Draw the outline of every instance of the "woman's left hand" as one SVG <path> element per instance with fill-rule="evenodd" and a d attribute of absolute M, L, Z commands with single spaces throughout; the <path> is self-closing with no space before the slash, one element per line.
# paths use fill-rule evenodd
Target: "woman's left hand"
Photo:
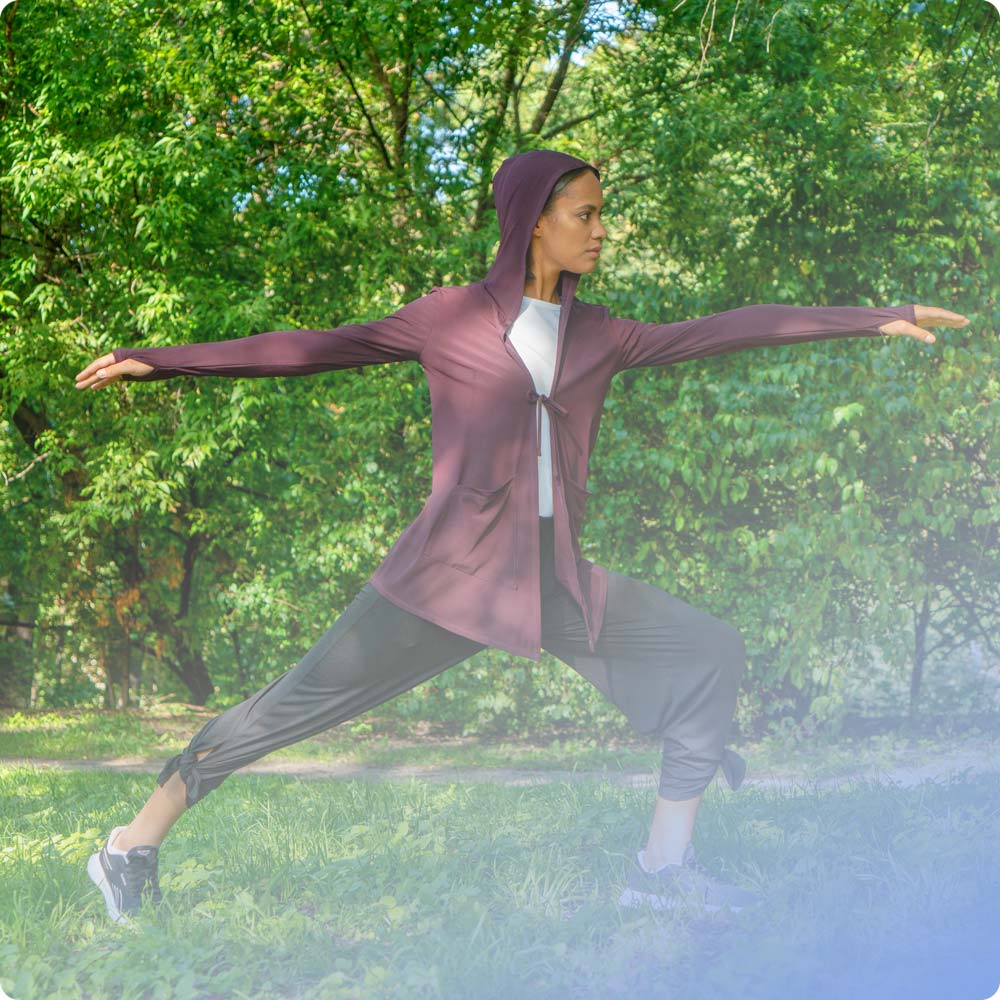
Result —
<path fill-rule="evenodd" d="M 928 326 L 938 326 L 961 327 L 966 326 L 970 321 L 967 317 L 943 308 L 919 305 L 914 305 L 916 325 L 904 320 L 896 320 L 879 327 L 880 332 L 887 335 L 907 335 L 928 343 L 934 343 L 936 339 L 933 334 L 927 332 L 923 327 Z"/>

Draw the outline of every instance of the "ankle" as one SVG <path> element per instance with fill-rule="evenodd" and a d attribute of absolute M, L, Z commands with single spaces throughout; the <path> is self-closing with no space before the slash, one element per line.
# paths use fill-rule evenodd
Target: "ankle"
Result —
<path fill-rule="evenodd" d="M 647 871 L 654 872 L 669 864 L 679 866 L 683 864 L 685 848 L 682 848 L 679 854 L 670 854 L 669 852 L 658 850 L 653 850 L 648 847 L 642 852 L 642 862 Z"/>
<path fill-rule="evenodd" d="M 161 841 L 154 837 L 148 836 L 138 835 L 132 829 L 130 825 L 120 830 L 109 846 L 118 850 L 127 851 L 133 847 L 138 846 L 160 846 Z"/>

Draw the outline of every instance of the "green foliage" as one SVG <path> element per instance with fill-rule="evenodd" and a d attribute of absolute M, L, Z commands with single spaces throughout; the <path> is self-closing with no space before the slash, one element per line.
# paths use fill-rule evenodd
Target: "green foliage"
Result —
<path fill-rule="evenodd" d="M 609 132 L 634 137 L 615 165 L 622 182 L 611 197 L 624 217 L 622 239 L 599 283 L 613 312 L 647 320 L 684 318 L 755 302 L 803 304 L 941 304 L 973 318 L 965 331 L 940 330 L 934 348 L 908 340 L 845 339 L 709 358 L 675 370 L 628 373 L 614 385 L 595 466 L 598 482 L 587 534 L 601 540 L 598 557 L 617 555 L 622 567 L 738 625 L 746 636 L 751 669 L 744 695 L 758 710 L 781 714 L 782 690 L 793 694 L 788 710 L 798 720 L 811 712 L 833 722 L 840 712 L 870 706 L 856 692 L 876 672 L 916 710 L 924 669 L 950 674 L 977 641 L 995 669 L 1000 567 L 998 563 L 997 286 L 995 267 L 1000 178 L 987 149 L 997 138 L 997 59 L 980 18 L 967 20 L 945 5 L 913 5 L 899 13 L 870 2 L 843 14 L 837 4 L 786 5 L 774 13 L 754 7 L 733 21 L 734 41 L 714 47 L 693 81 L 687 36 L 702 29 L 698 8 L 664 12 L 635 32 Z M 872 45 L 901 59 L 872 58 Z"/>
<path fill-rule="evenodd" d="M 709 358 L 674 369 L 625 372 L 613 385 L 593 462 L 585 555 L 661 587 L 741 627 L 752 665 L 740 708 L 740 726 L 811 715 L 829 724 L 866 705 L 933 704 L 932 673 L 961 685 L 954 709 L 993 696 L 1000 512 L 997 358 L 998 109 L 996 52 L 984 14 L 954 5 L 808 4 L 720 6 L 711 39 L 699 7 L 622 3 L 617 13 L 572 2 L 565 13 L 535 2 L 330 5 L 274 0 L 244 7 L 201 1 L 166 10 L 120 0 L 63 7 L 45 0 L 8 6 L 0 114 L 0 347 L 3 621 L 15 622 L 0 653 L 0 699 L 13 705 L 126 704 L 151 694 L 222 706 L 248 696 L 293 664 L 347 605 L 423 502 L 431 480 L 427 386 L 414 364 L 276 380 L 191 379 L 77 393 L 71 376 L 110 348 L 242 337 L 266 329 L 332 326 L 387 313 L 433 286 L 482 278 L 497 244 L 488 180 L 504 155 L 537 144 L 569 150 L 602 166 L 610 249 L 580 296 L 640 320 L 674 320 L 755 302 L 943 305 L 973 318 L 963 331 L 941 330 L 933 347 L 907 339 L 841 339 Z M 520 732 L 568 719 L 614 733 L 622 717 L 562 663 L 527 664 L 488 652 L 398 700 L 391 712 L 459 722 L 470 733 Z"/>

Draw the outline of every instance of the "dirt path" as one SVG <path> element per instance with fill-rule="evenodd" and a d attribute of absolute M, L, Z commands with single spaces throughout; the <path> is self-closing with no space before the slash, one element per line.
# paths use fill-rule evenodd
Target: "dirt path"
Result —
<path fill-rule="evenodd" d="M 636 772 L 498 768 L 464 768 L 451 765 L 418 765 L 374 766 L 352 763 L 264 760 L 246 766 L 235 773 L 277 775 L 306 779 L 418 780 L 439 783 L 489 783 L 511 785 L 531 785 L 561 782 L 573 783 L 597 781 L 625 787 L 656 788 L 658 776 L 650 771 Z M 976 751 L 965 751 L 943 755 L 930 763 L 898 764 L 890 768 L 868 767 L 834 777 L 817 778 L 804 774 L 753 773 L 753 761 L 748 759 L 748 773 L 742 787 L 775 788 L 790 792 L 842 787 L 856 783 L 872 783 L 911 787 L 927 781 L 945 781 L 962 773 L 1000 775 L 1000 756 L 993 747 Z M 135 757 L 121 757 L 99 760 L 68 760 L 18 757 L 0 757 L 0 764 L 71 770 L 102 770 L 158 774 L 164 761 Z M 715 778 L 728 791 L 721 769 Z"/>

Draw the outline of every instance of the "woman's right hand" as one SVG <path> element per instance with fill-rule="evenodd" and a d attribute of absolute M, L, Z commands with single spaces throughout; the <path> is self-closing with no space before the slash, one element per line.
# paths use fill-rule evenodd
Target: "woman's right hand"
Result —
<path fill-rule="evenodd" d="M 113 354 L 109 353 L 96 359 L 76 375 L 76 388 L 102 388 L 119 380 L 123 374 L 145 375 L 153 371 L 155 366 L 133 359 L 126 359 L 116 363 Z"/>

